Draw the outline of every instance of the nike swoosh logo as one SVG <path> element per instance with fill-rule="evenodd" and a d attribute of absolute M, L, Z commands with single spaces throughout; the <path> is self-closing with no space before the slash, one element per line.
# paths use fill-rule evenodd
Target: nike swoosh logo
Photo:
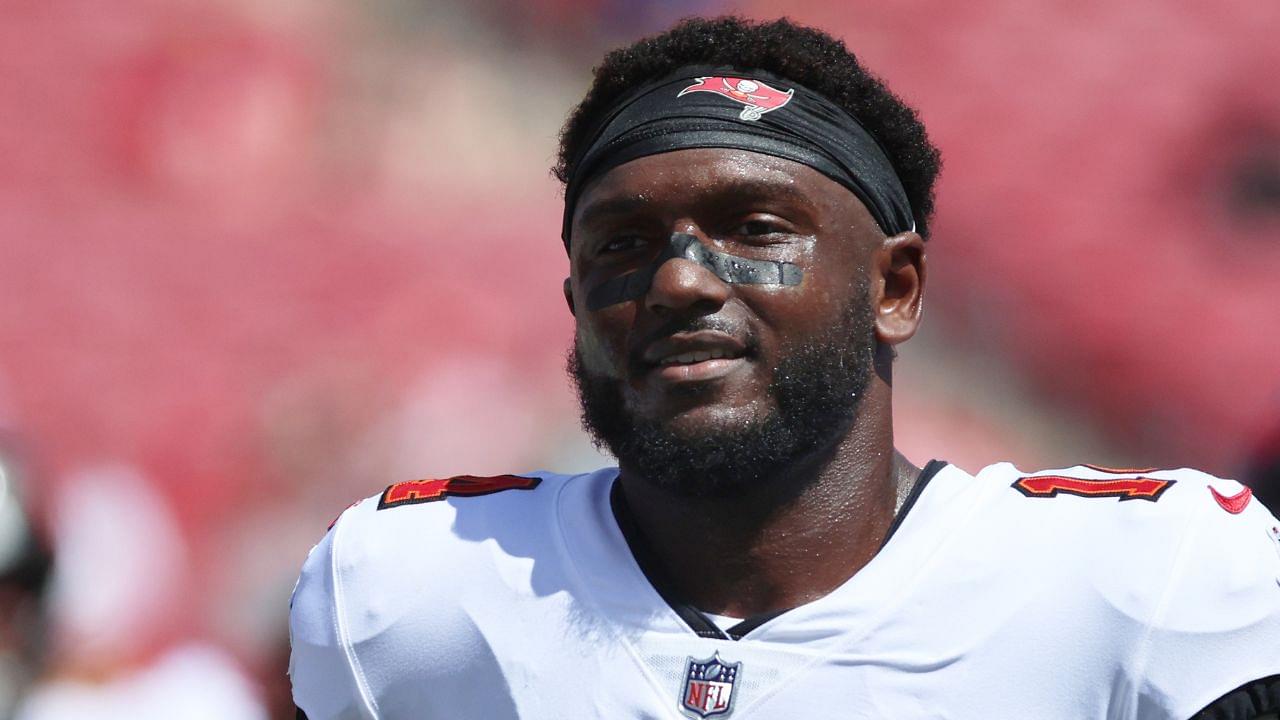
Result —
<path fill-rule="evenodd" d="M 1249 503 L 1252 497 L 1252 489 L 1246 486 L 1237 494 L 1230 496 L 1225 496 L 1220 493 L 1210 485 L 1209 489 L 1218 505 L 1231 514 L 1238 514 L 1242 512 Z"/>

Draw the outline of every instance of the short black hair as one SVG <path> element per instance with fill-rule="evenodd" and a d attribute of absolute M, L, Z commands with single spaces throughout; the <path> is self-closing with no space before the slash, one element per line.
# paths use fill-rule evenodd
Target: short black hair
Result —
<path fill-rule="evenodd" d="M 930 141 L 916 111 L 887 89 L 882 82 L 862 67 L 842 41 L 817 29 L 801 26 L 785 18 L 767 22 L 753 22 L 736 16 L 686 19 L 664 32 L 608 53 L 594 72 L 594 81 L 583 100 L 570 115 L 561 132 L 558 160 L 552 174 L 566 185 L 574 170 L 573 165 L 596 120 L 627 92 L 644 83 L 666 75 L 685 65 L 720 65 L 767 71 L 798 83 L 821 94 L 851 113 L 884 148 L 906 191 L 920 236 L 927 238 L 934 204 L 933 186 L 941 166 L 939 151 Z"/>

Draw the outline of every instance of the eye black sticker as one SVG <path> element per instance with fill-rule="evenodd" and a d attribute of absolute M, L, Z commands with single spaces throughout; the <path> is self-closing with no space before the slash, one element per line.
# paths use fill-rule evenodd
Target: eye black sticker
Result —
<path fill-rule="evenodd" d="M 587 299 L 588 310 L 595 311 L 619 303 L 641 298 L 648 292 L 653 278 L 661 266 L 671 259 L 681 258 L 694 262 L 708 270 L 726 283 L 791 286 L 800 284 L 803 274 L 800 268 L 792 263 L 766 260 L 749 259 L 708 248 L 696 236 L 686 233 L 674 233 L 661 253 L 649 264 L 629 273 L 609 279 L 589 291 Z"/>

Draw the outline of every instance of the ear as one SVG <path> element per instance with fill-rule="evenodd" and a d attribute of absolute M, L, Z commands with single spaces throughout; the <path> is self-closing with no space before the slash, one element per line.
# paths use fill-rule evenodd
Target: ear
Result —
<path fill-rule="evenodd" d="M 565 278 L 563 285 L 563 292 L 570 314 L 576 316 L 576 312 L 570 278 Z"/>
<path fill-rule="evenodd" d="M 920 325 L 923 302 L 923 293 L 926 276 L 926 262 L 923 239 L 916 232 L 906 232 L 885 239 L 877 253 L 878 261 L 876 265 L 880 289 L 874 305 L 876 333 L 879 340 L 888 345 L 895 345 L 905 341 L 914 335 Z"/>

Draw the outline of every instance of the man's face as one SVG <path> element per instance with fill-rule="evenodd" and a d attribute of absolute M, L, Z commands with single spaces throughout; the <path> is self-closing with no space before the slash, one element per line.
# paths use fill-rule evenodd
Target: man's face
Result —
<path fill-rule="evenodd" d="M 777 463 L 795 459 L 781 456 L 808 450 L 847 430 L 869 378 L 875 340 L 868 289 L 870 266 L 884 236 L 864 207 L 848 190 L 809 167 L 786 159 L 730 149 L 692 149 L 645 157 L 619 166 L 593 182 L 580 197 L 572 224 L 571 274 L 568 286 L 576 317 L 574 370 L 589 429 L 626 464 L 632 459 L 646 476 L 662 473 L 642 465 L 660 463 L 669 470 L 683 451 L 741 456 L 752 445 L 796 446 L 764 448 Z M 693 234 L 710 249 L 738 257 L 792 263 L 804 274 L 798 286 L 729 284 L 696 263 L 679 258 L 660 264 L 644 297 L 589 311 L 585 300 L 594 287 L 650 264 L 676 232 Z M 704 464 L 684 471 L 704 475 L 713 469 Z M 655 441 L 666 453 L 651 454 Z M 758 456 L 749 462 L 769 464 Z"/>

